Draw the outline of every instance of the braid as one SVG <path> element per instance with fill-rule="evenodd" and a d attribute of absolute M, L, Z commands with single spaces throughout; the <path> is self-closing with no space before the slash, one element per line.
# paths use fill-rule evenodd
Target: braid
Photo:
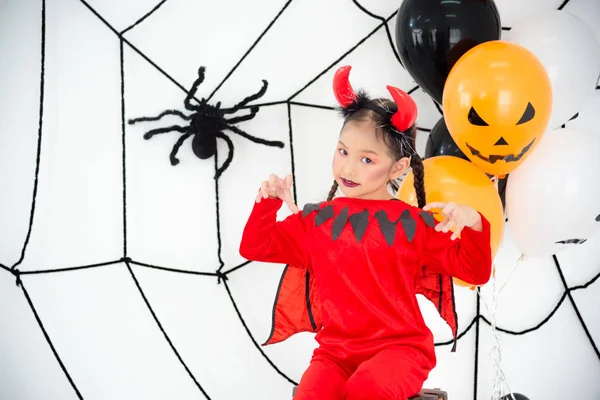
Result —
<path fill-rule="evenodd" d="M 413 172 L 414 180 L 414 186 L 418 201 L 418 207 L 423 208 L 426 204 L 426 195 L 424 183 L 424 168 L 421 157 L 415 152 L 411 158 L 411 167 Z"/>
<path fill-rule="evenodd" d="M 328 195 L 327 200 L 327 201 L 331 201 L 335 195 L 335 192 L 336 194 L 338 188 L 338 184 L 337 181 L 334 180 L 333 184 Z"/>

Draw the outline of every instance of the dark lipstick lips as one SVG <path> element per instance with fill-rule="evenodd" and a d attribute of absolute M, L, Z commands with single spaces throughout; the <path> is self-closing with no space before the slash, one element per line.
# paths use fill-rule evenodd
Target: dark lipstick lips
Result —
<path fill-rule="evenodd" d="M 355 187 L 360 185 L 352 181 L 348 180 L 342 178 L 342 184 L 343 182 L 344 186 L 351 187 Z"/>

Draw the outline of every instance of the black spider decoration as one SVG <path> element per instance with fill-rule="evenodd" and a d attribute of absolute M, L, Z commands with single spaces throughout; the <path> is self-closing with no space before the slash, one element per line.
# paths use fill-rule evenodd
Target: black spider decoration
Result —
<path fill-rule="evenodd" d="M 205 74 L 205 67 L 201 66 L 198 71 L 198 77 L 193 84 L 184 101 L 185 108 L 193 113 L 191 115 L 187 115 L 180 111 L 172 109 L 166 110 L 155 117 L 142 117 L 129 120 L 129 124 L 145 121 L 156 121 L 167 115 L 176 115 L 189 122 L 187 126 L 174 125 L 150 130 L 144 134 L 144 139 L 150 139 L 153 135 L 176 131 L 183 134 L 174 145 L 170 154 L 170 160 L 173 167 L 180 162 L 176 155 L 184 141 L 193 136 L 192 149 L 195 155 L 201 159 L 207 159 L 215 155 L 217 151 L 217 138 L 221 138 L 227 143 L 229 150 L 228 157 L 220 168 L 216 170 L 215 179 L 217 179 L 230 164 L 233 158 L 234 147 L 231 139 L 222 132 L 227 129 L 258 144 L 283 148 L 284 144 L 279 141 L 269 141 L 250 135 L 234 125 L 240 122 L 247 121 L 253 118 L 260 108 L 256 106 L 250 107 L 250 114 L 230 118 L 226 118 L 226 114 L 232 114 L 238 111 L 248 103 L 261 97 L 265 94 L 268 85 L 267 81 L 263 80 L 263 86 L 260 91 L 253 95 L 247 97 L 237 104 L 230 108 L 220 108 L 222 102 L 218 102 L 215 106 L 208 104 L 205 98 L 201 100 L 199 105 L 192 104 L 191 100 L 195 94 L 199 85 L 203 82 Z"/>

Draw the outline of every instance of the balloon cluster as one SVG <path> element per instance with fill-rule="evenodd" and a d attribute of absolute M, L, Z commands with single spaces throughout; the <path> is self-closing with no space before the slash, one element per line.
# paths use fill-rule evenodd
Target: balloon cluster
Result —
<path fill-rule="evenodd" d="M 564 128 L 564 124 L 579 111 L 593 94 L 600 74 L 600 47 L 591 28 L 580 19 L 564 10 L 540 14 L 513 27 L 505 39 L 501 39 L 502 27 L 499 12 L 493 0 L 405 0 L 397 12 L 396 43 L 403 66 L 422 89 L 441 106 L 444 115 L 431 130 L 424 158 L 426 191 L 429 201 L 452 201 L 469 205 L 481 212 L 492 225 L 491 243 L 493 254 L 497 253 L 504 231 L 504 212 L 508 216 L 517 246 L 524 256 L 546 256 L 583 242 L 600 229 L 600 134 Z M 398 197 L 412 204 L 417 204 L 410 173 L 399 189 Z"/>

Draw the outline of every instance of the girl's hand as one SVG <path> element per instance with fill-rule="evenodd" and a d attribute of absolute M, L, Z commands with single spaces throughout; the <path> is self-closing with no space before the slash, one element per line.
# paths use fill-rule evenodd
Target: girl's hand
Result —
<path fill-rule="evenodd" d="M 475 210 L 468 206 L 455 204 L 451 202 L 447 203 L 443 202 L 434 202 L 426 205 L 422 210 L 427 211 L 433 209 L 441 209 L 445 219 L 434 227 L 436 231 L 441 231 L 445 233 L 449 231 L 453 228 L 455 229 L 450 239 L 454 240 L 457 238 L 464 227 L 469 227 L 480 232 L 482 229 L 482 222 L 480 214 Z"/>
<path fill-rule="evenodd" d="M 278 198 L 284 201 L 292 212 L 295 214 L 299 212 L 297 205 L 295 204 L 291 193 L 292 179 L 292 175 L 288 175 L 283 179 L 273 174 L 271 174 L 268 180 L 262 182 L 261 185 L 260 190 L 256 198 L 256 203 L 260 203 L 263 198 Z"/>

